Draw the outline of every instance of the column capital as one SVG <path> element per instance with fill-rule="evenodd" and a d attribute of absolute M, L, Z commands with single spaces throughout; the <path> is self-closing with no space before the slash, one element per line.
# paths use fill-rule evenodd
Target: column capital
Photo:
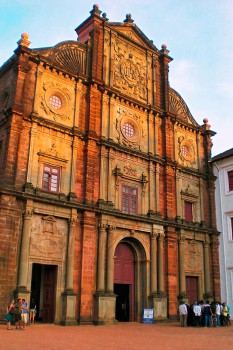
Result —
<path fill-rule="evenodd" d="M 160 234 L 156 231 L 152 231 L 150 234 L 151 239 L 157 239 L 159 235 Z"/>
<path fill-rule="evenodd" d="M 185 234 L 181 233 L 183 234 L 180 234 L 179 239 L 180 243 L 185 243 L 183 242 L 187 239 L 186 238 Z"/>
<path fill-rule="evenodd" d="M 30 209 L 25 209 L 23 212 L 24 219 L 31 219 L 33 213 L 33 209 L 32 208 Z"/>
<path fill-rule="evenodd" d="M 159 240 L 164 240 L 165 238 L 165 233 L 162 231 L 160 231 L 158 237 Z"/>
<path fill-rule="evenodd" d="M 78 220 L 77 217 L 73 217 L 69 219 L 68 218 L 68 222 L 70 226 L 75 226 L 75 224 L 76 224 Z"/>
<path fill-rule="evenodd" d="M 116 229 L 116 227 L 112 225 L 108 225 L 107 229 L 108 231 L 108 233 L 114 233 Z"/>

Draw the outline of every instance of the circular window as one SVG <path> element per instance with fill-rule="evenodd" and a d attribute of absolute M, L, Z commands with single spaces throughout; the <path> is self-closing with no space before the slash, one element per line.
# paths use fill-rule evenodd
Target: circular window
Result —
<path fill-rule="evenodd" d="M 134 136 L 135 132 L 133 125 L 130 123 L 125 123 L 123 126 L 123 132 L 126 137 L 130 137 Z"/>
<path fill-rule="evenodd" d="M 187 145 L 183 145 L 181 148 L 182 154 L 186 159 L 189 155 L 189 149 Z"/>
<path fill-rule="evenodd" d="M 54 95 L 52 95 L 51 97 L 50 95 L 49 102 L 52 108 L 56 109 L 60 109 L 62 105 L 62 101 L 61 100 L 58 96 Z"/>

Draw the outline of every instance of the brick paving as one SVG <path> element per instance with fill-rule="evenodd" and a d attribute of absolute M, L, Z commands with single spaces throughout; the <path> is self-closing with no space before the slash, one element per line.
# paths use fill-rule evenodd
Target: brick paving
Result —
<path fill-rule="evenodd" d="M 6 350 L 20 349 L 27 350 L 87 350 L 155 350 L 198 350 L 219 349 L 224 350 L 233 349 L 233 326 L 217 328 L 181 328 L 178 323 L 172 323 L 148 325 L 137 323 L 119 323 L 118 325 L 100 326 L 85 326 L 67 327 L 52 325 L 36 324 L 27 328 L 25 331 L 16 331 L 15 329 L 7 332 L 5 324 L 0 326 L 0 350 Z"/>

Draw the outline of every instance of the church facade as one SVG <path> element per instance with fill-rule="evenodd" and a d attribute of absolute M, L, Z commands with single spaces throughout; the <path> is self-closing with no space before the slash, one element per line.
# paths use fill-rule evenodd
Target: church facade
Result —
<path fill-rule="evenodd" d="M 144 307 L 154 309 L 154 320 L 176 319 L 178 306 L 181 300 L 191 303 L 201 299 L 220 297 L 218 238 L 216 227 L 214 196 L 214 177 L 209 163 L 212 145 L 211 138 L 214 134 L 206 118 L 199 126 L 181 96 L 169 86 L 169 64 L 172 60 L 165 44 L 159 51 L 136 25 L 129 14 L 123 22 L 112 22 L 94 5 L 89 17 L 76 29 L 78 40 L 61 42 L 50 48 L 31 49 L 28 35 L 23 33 L 13 56 L 0 68 L 0 238 L 1 280 L 0 313 L 4 315 L 6 305 L 12 296 L 36 301 L 39 320 L 65 325 L 84 324 L 111 324 L 122 321 L 141 321 Z"/>

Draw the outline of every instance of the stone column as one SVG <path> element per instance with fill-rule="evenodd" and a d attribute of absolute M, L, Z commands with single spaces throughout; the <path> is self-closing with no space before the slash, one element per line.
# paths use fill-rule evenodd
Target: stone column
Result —
<path fill-rule="evenodd" d="M 204 264 L 205 282 L 205 297 L 208 298 L 211 296 L 210 285 L 210 269 L 209 254 L 210 244 L 208 235 L 206 235 L 206 238 L 204 244 Z"/>
<path fill-rule="evenodd" d="M 108 231 L 108 242 L 107 261 L 107 292 L 113 293 L 114 289 L 113 287 L 114 279 L 113 281 L 114 275 L 114 252 L 113 243 L 114 227 L 110 227 Z"/>
<path fill-rule="evenodd" d="M 24 214 L 23 229 L 22 235 L 21 248 L 19 266 L 19 270 L 18 287 L 16 288 L 27 290 L 28 265 L 29 249 L 30 234 L 31 226 L 32 211 L 30 210 L 25 210 Z"/>
<path fill-rule="evenodd" d="M 150 297 L 153 310 L 154 308 L 154 320 L 156 321 L 161 320 L 165 320 L 167 317 L 167 298 L 164 292 L 164 253 L 163 255 L 164 249 L 164 239 L 165 235 L 161 227 L 157 228 L 153 227 L 153 231 L 151 235 L 151 293 Z"/>
<path fill-rule="evenodd" d="M 178 170 L 176 173 L 176 200 L 177 212 L 176 216 L 177 214 L 177 220 L 181 219 L 182 215 L 182 206 L 180 191 L 181 193 L 180 180 L 181 178 L 180 173 Z"/>
<path fill-rule="evenodd" d="M 107 235 L 106 231 L 106 227 L 105 225 L 101 225 L 99 228 L 99 233 L 98 252 L 98 271 L 97 275 L 98 277 L 97 286 L 97 290 L 98 292 L 103 291 L 105 291 L 105 268 L 106 248 L 106 239 Z"/>
<path fill-rule="evenodd" d="M 99 233 L 98 260 L 98 275 L 97 291 L 94 295 L 94 313 L 93 322 L 98 325 L 105 324 L 113 324 L 117 323 L 115 316 L 116 300 L 116 296 L 114 293 L 114 249 L 113 247 L 114 227 L 108 227 L 107 244 L 107 286 L 105 292 L 105 274 L 106 236 L 106 231 L 104 227 L 100 227 Z"/>
<path fill-rule="evenodd" d="M 150 270 L 151 278 L 151 293 L 157 293 L 157 238 L 158 234 L 157 233 L 153 231 L 150 236 L 151 240 L 151 272 Z"/>
<path fill-rule="evenodd" d="M 76 325 L 77 323 L 75 310 L 76 308 L 76 298 L 77 294 L 73 290 L 73 285 L 74 263 L 74 248 L 75 234 L 75 230 L 76 218 L 72 217 L 69 221 L 68 239 L 68 243 L 66 267 L 66 277 L 65 290 L 62 294 L 62 314 L 61 325 Z"/>
<path fill-rule="evenodd" d="M 152 161 L 150 161 L 149 168 L 149 203 L 149 212 L 153 212 L 153 214 L 156 210 L 155 197 L 156 199 L 155 179 L 155 169 L 154 165 Z"/>
<path fill-rule="evenodd" d="M 159 196 L 160 198 L 159 189 L 159 183 L 160 167 L 158 163 L 156 165 L 156 212 L 160 212 L 160 203 Z"/>
<path fill-rule="evenodd" d="M 66 281 L 66 290 L 72 290 L 73 292 L 73 283 L 74 263 L 74 233 L 76 220 L 73 218 L 69 220 L 69 234 L 68 241 L 67 258 L 67 262 Z"/>
<path fill-rule="evenodd" d="M 161 231 L 158 237 L 158 292 L 162 294 L 164 293 L 164 256 L 163 251 L 164 253 L 164 248 L 163 243 L 164 245 L 164 240 L 165 234 L 162 232 Z"/>
<path fill-rule="evenodd" d="M 186 238 L 184 234 L 182 234 L 180 235 L 179 244 L 179 295 L 185 297 L 186 295 L 186 284 L 185 277 L 184 260 L 184 253 L 185 249 L 184 248 L 185 240 Z"/>

